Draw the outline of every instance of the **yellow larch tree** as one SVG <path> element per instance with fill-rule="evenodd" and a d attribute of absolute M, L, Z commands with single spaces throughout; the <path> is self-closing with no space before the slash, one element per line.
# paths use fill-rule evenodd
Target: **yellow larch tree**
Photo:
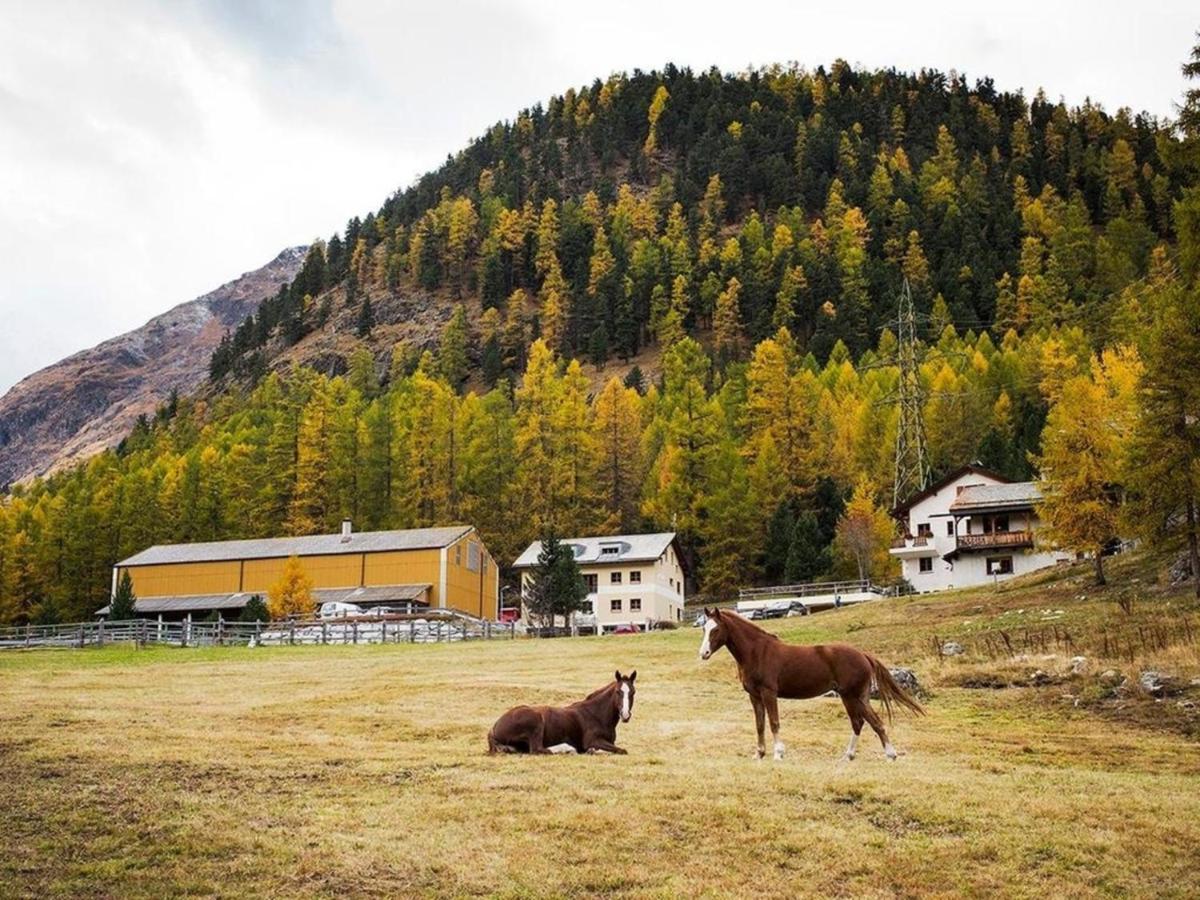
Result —
<path fill-rule="evenodd" d="M 304 569 L 300 559 L 293 555 L 286 560 L 279 579 L 271 585 L 268 591 L 267 608 L 272 620 L 277 621 L 293 617 L 305 618 L 313 614 L 316 602 L 313 592 L 313 581 Z"/>

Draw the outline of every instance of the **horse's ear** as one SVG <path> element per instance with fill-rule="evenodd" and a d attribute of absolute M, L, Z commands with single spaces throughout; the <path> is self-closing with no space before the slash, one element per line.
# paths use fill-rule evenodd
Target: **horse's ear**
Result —
<path fill-rule="evenodd" d="M 711 613 L 711 617 L 719 621 L 720 617 L 720 613 L 721 611 L 719 607 L 714 607 Z"/>
<path fill-rule="evenodd" d="M 619 670 L 616 670 L 615 675 L 615 679 L 618 683 L 622 680 L 622 676 Z"/>
<path fill-rule="evenodd" d="M 637 676 L 637 672 L 635 668 L 631 673 L 628 680 L 631 683 L 635 681 Z"/>

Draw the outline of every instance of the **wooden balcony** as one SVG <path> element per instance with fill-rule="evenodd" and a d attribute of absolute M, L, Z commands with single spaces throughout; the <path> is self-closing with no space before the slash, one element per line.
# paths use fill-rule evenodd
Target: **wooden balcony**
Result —
<path fill-rule="evenodd" d="M 1033 531 L 994 532 L 989 534 L 965 534 L 957 536 L 957 550 L 1014 549 L 1032 547 L 1034 543 Z"/>

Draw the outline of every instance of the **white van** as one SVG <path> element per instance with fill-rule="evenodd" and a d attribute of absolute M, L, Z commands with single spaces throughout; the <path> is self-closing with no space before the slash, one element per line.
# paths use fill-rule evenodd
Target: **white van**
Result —
<path fill-rule="evenodd" d="M 322 604 L 319 610 L 318 617 L 324 619 L 343 618 L 361 616 L 365 614 L 363 608 L 356 604 L 337 601 L 329 601 Z"/>

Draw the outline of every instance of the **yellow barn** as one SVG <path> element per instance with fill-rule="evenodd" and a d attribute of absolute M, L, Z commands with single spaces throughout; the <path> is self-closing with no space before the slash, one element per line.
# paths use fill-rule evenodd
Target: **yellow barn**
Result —
<path fill-rule="evenodd" d="M 265 596 L 279 577 L 288 558 L 296 556 L 312 581 L 317 602 L 342 601 L 369 607 L 405 605 L 455 610 L 483 618 L 497 618 L 500 571 L 474 527 L 465 525 L 435 528 L 354 533 L 348 520 L 337 534 L 153 546 L 114 565 L 112 577 L 113 593 L 124 571 L 130 573 L 138 615 L 177 619 L 207 614 L 215 610 L 234 618 L 254 594 Z"/>

